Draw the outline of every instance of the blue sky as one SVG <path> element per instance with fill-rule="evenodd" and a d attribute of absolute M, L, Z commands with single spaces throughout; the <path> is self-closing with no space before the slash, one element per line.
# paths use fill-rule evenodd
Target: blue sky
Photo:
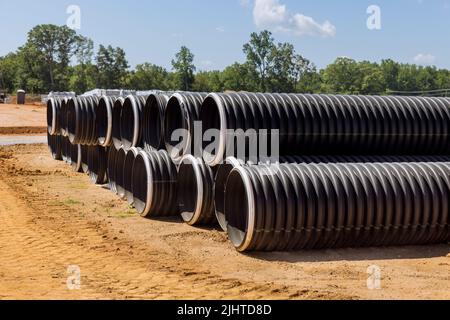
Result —
<path fill-rule="evenodd" d="M 81 10 L 81 28 L 80 33 L 93 39 L 96 44 L 109 44 L 124 48 L 131 66 L 144 62 L 150 62 L 170 68 L 170 61 L 181 45 L 186 45 L 194 52 L 197 66 L 200 70 L 221 69 L 236 61 L 243 61 L 242 45 L 249 40 L 250 33 L 266 28 L 274 32 L 275 39 L 280 42 L 288 41 L 294 44 L 297 51 L 322 68 L 339 56 L 345 56 L 360 60 L 378 61 L 384 58 L 391 58 L 398 61 L 422 64 L 433 64 L 442 68 L 450 68 L 450 0 L 246 0 L 129 0 L 125 1 L 81 0 L 60 1 L 52 0 L 0 0 L 0 56 L 12 51 L 25 42 L 27 31 L 37 24 L 44 23 L 65 24 L 69 15 L 65 12 L 69 5 L 78 5 Z M 368 30 L 366 22 L 369 16 L 366 11 L 370 5 L 377 5 L 381 11 L 381 30 Z"/>

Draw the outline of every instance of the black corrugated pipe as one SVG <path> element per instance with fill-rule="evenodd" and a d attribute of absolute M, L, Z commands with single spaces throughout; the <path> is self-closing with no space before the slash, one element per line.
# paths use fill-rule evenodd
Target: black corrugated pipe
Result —
<path fill-rule="evenodd" d="M 125 100 L 123 97 L 118 97 L 113 106 L 113 110 L 112 115 L 113 115 L 112 130 L 112 142 L 117 150 L 118 150 L 122 147 L 121 132 L 121 119 L 122 107 Z"/>
<path fill-rule="evenodd" d="M 215 150 L 206 150 L 210 142 L 204 142 L 204 159 L 208 165 L 219 165 L 225 156 L 236 156 L 235 150 L 227 150 L 227 145 L 237 137 L 227 134 L 227 130 L 269 129 L 268 143 L 271 142 L 270 130 L 279 130 L 279 150 L 281 155 L 292 154 L 392 154 L 437 154 L 450 152 L 449 130 L 450 118 L 450 101 L 442 98 L 375 96 L 312 95 L 302 94 L 267 94 L 243 92 L 239 93 L 212 93 L 204 101 L 201 112 L 204 133 L 209 129 L 216 129 L 221 132 Z M 247 151 L 249 142 L 247 137 Z"/>
<path fill-rule="evenodd" d="M 107 164 L 107 152 L 105 148 L 100 146 L 88 146 L 88 158 L 89 176 L 92 182 L 96 184 L 103 184 L 107 182 L 107 176 L 106 172 Z"/>
<path fill-rule="evenodd" d="M 185 155 L 182 160 L 178 170 L 178 195 L 177 200 L 181 216 L 186 223 L 190 225 L 204 225 L 214 223 L 216 220 L 214 208 L 214 174 L 211 168 L 207 166 L 201 158 L 196 158 L 191 155 Z"/>
<path fill-rule="evenodd" d="M 268 166 L 237 166 L 230 174 L 227 182 L 225 200 L 225 213 L 228 224 L 228 236 L 238 251 L 276 251 L 346 247 L 398 245 L 414 245 L 446 242 L 450 240 L 449 226 L 450 162 L 438 163 L 392 163 L 298 164 L 278 165 L 275 170 L 270 170 Z"/>
<path fill-rule="evenodd" d="M 141 150 L 135 159 L 134 163 L 132 184 L 133 186 L 134 206 L 139 214 L 145 217 L 160 217 L 175 216 L 179 214 L 179 210 L 177 204 L 177 169 L 167 152 L 162 150 L 149 152 Z"/>
<path fill-rule="evenodd" d="M 113 118 L 113 107 L 117 98 L 109 96 L 102 96 L 99 101 L 96 111 L 96 124 L 97 128 L 98 144 L 103 147 L 107 147 L 111 146 L 112 142 Z"/>
<path fill-rule="evenodd" d="M 47 133 L 47 139 L 48 147 L 53 159 L 59 161 L 63 160 L 62 157 L 61 140 L 61 136 L 49 135 L 51 134 Z"/>
<path fill-rule="evenodd" d="M 279 162 L 284 164 L 319 163 L 350 163 L 391 162 L 450 162 L 450 156 L 287 156 L 285 157 L 280 157 Z M 228 157 L 218 168 L 215 176 L 214 193 L 215 213 L 218 222 L 223 231 L 227 231 L 227 226 L 228 224 L 225 215 L 225 202 L 226 182 L 232 170 L 238 166 L 245 166 L 249 165 L 233 157 Z"/>
<path fill-rule="evenodd" d="M 88 97 L 79 97 L 70 99 L 67 105 L 67 126 L 68 136 L 72 144 L 93 145 L 97 145 L 98 143 L 96 119 L 96 114 L 95 112 L 99 101 L 99 97 L 90 96 Z"/>
<path fill-rule="evenodd" d="M 81 164 L 82 172 L 89 175 L 88 154 L 88 151 L 89 147 L 84 145 L 81 145 Z"/>
<path fill-rule="evenodd" d="M 81 144 L 84 132 L 84 121 L 83 116 L 85 112 L 84 111 L 85 107 L 84 106 L 86 102 L 84 97 L 75 97 L 77 98 L 72 98 L 68 101 L 67 106 L 67 130 L 69 139 L 72 144 Z"/>
<path fill-rule="evenodd" d="M 61 98 L 61 105 L 59 118 L 60 134 L 65 137 L 69 136 L 68 135 L 67 128 L 67 104 L 69 99 L 66 96 L 65 98 Z"/>
<path fill-rule="evenodd" d="M 134 147 L 131 147 L 128 151 L 126 155 L 124 164 L 123 169 L 123 186 L 125 190 L 125 197 L 127 201 L 130 206 L 133 205 L 134 201 L 133 194 L 133 168 L 135 160 L 138 154 L 138 153 L 142 150 Z"/>
<path fill-rule="evenodd" d="M 143 110 L 143 130 L 142 134 L 144 149 L 149 152 L 155 150 L 160 150 L 165 148 L 164 137 L 163 139 L 164 133 L 163 126 L 166 107 L 170 96 L 167 94 L 160 93 L 162 94 L 151 94 L 147 99 L 145 106 Z"/>
<path fill-rule="evenodd" d="M 82 165 L 82 150 L 81 145 L 73 145 L 71 144 L 70 152 L 71 164 L 72 170 L 79 173 L 83 172 Z"/>
<path fill-rule="evenodd" d="M 201 106 L 206 94 L 200 93 L 175 93 L 169 100 L 167 106 L 164 121 L 164 137 L 166 149 L 173 160 L 177 163 L 179 163 L 184 155 L 191 154 L 201 155 L 202 139 L 200 131 L 198 134 L 198 138 L 194 136 L 194 122 L 199 120 Z M 185 130 L 186 137 L 182 132 L 181 136 L 173 137 L 174 132 L 181 129 Z"/>
<path fill-rule="evenodd" d="M 71 165 L 71 144 L 68 138 L 64 137 L 61 136 L 61 149 L 62 157 L 63 161 L 70 165 Z"/>
<path fill-rule="evenodd" d="M 122 142 L 122 147 L 128 150 L 132 147 L 141 147 L 142 138 L 141 140 L 142 132 L 142 110 L 146 102 L 146 97 L 142 96 L 128 96 L 125 100 L 122 107 L 120 125 L 121 138 Z"/>
<path fill-rule="evenodd" d="M 121 148 L 120 147 L 117 152 L 115 164 L 115 180 L 117 193 L 120 198 L 125 198 L 124 176 L 124 168 L 125 160 L 127 155 L 127 151 L 125 149 Z"/>
<path fill-rule="evenodd" d="M 95 96 L 90 96 L 85 99 L 89 102 L 87 104 L 86 131 L 85 140 L 85 144 L 93 146 L 98 144 L 98 134 L 96 118 L 96 111 L 98 108 L 99 98 Z"/>
<path fill-rule="evenodd" d="M 50 135 L 55 135 L 60 134 L 60 120 L 61 106 L 62 100 L 59 98 L 50 98 L 47 102 L 47 126 L 48 130 L 47 130 Z"/>
<path fill-rule="evenodd" d="M 109 188 L 112 192 L 117 194 L 116 179 L 116 160 L 118 151 L 113 144 L 108 149 L 108 156 L 107 171 Z"/>

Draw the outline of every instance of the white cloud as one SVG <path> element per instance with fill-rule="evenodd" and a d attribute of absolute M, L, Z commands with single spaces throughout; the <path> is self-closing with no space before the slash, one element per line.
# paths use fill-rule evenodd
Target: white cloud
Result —
<path fill-rule="evenodd" d="M 225 28 L 222 26 L 218 26 L 220 27 L 216 27 L 215 29 L 217 32 L 224 33 L 225 32 Z"/>
<path fill-rule="evenodd" d="M 255 4 L 253 12 L 254 20 L 256 26 L 260 27 L 275 26 L 280 25 L 285 23 L 287 19 L 287 13 L 286 6 L 279 3 L 279 0 L 255 0 Z"/>
<path fill-rule="evenodd" d="M 289 12 L 286 6 L 280 3 L 280 0 L 255 0 L 253 15 L 255 25 L 260 28 L 269 28 L 277 31 L 290 32 L 298 36 L 311 36 L 334 37 L 336 33 L 336 27 L 329 22 L 319 23 L 311 17 L 298 13 L 293 14 Z"/>
<path fill-rule="evenodd" d="M 436 59 L 436 58 L 434 55 L 430 54 L 423 54 L 421 53 L 417 55 L 413 59 L 415 63 L 422 65 L 430 65 L 434 63 Z"/>
<path fill-rule="evenodd" d="M 295 14 L 292 19 L 292 23 L 293 27 L 292 30 L 296 35 L 301 36 L 305 35 L 308 36 L 313 36 L 318 35 L 324 37 L 334 37 L 336 33 L 336 27 L 326 20 L 323 24 L 320 24 L 310 17 L 300 14 Z"/>

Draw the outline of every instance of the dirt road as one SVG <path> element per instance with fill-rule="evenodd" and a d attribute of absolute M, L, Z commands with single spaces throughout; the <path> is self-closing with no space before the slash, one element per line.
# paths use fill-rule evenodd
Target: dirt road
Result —
<path fill-rule="evenodd" d="M 186 226 L 177 219 L 167 220 L 149 220 L 138 217 L 129 207 L 104 188 L 91 185 L 84 175 L 73 174 L 64 164 L 50 160 L 45 146 L 21 146 L 0 147 L 0 299 L 69 299 L 185 299 L 241 298 L 246 299 L 407 299 L 411 298 L 436 299 L 450 299 L 450 250 L 448 245 L 416 247 L 355 249 L 291 253 L 272 253 L 240 255 L 231 247 L 223 233 L 213 229 L 197 229 Z M 381 270 L 381 289 L 369 290 L 367 284 L 367 268 L 373 265 Z M 81 275 L 78 289 L 77 274 L 78 270 Z"/>
<path fill-rule="evenodd" d="M 46 106 L 27 105 L 0 104 L 0 135 L 17 135 L 42 134 L 46 133 Z"/>

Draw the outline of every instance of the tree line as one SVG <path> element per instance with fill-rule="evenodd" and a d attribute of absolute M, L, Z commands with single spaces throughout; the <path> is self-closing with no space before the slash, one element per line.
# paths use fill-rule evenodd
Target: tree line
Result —
<path fill-rule="evenodd" d="M 64 26 L 47 24 L 34 27 L 28 34 L 26 43 L 15 51 L 0 58 L 0 88 L 10 93 L 20 88 L 33 93 L 45 93 L 51 91 L 71 91 L 82 93 L 95 88 L 116 88 L 142 90 L 152 89 L 196 91 L 208 92 L 233 90 L 238 91 L 325 93 L 358 94 L 383 94 L 390 91 L 426 91 L 450 88 L 450 71 L 432 66 L 423 67 L 412 64 L 399 63 L 389 59 L 376 63 L 365 61 L 358 62 L 350 58 L 341 57 L 320 71 L 310 60 L 297 53 L 293 45 L 289 43 L 276 43 L 271 33 L 267 31 L 251 34 L 249 42 L 242 47 L 246 58 L 243 63 L 236 62 L 223 70 L 209 71 L 198 71 L 194 63 L 194 55 L 188 48 L 183 46 L 173 59 L 171 70 L 151 63 L 142 63 L 131 69 L 123 49 L 100 45 L 95 53 L 93 41 Z"/>

